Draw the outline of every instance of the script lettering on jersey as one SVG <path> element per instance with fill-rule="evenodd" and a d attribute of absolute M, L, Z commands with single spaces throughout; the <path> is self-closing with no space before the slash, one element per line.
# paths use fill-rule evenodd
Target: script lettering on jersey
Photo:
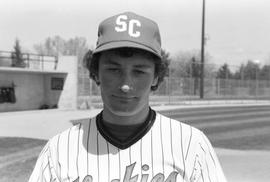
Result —
<path fill-rule="evenodd" d="M 136 164 L 136 162 L 126 167 L 126 169 L 124 177 L 122 182 L 172 182 L 176 182 L 177 175 L 179 174 L 178 172 L 174 171 L 170 173 L 166 180 L 164 174 L 160 173 L 156 174 L 150 181 L 148 181 L 148 174 L 142 174 L 140 181 L 138 181 L 139 177 L 139 174 L 133 175 L 133 171 Z M 86 175 L 88 176 L 85 176 L 82 182 L 93 182 L 93 179 L 91 175 Z M 146 172 L 149 170 L 149 166 L 145 164 L 145 165 L 142 166 L 142 170 Z M 113 182 L 121 182 L 120 179 L 114 179 L 110 181 Z M 79 182 L 79 178 L 77 178 L 74 182 Z"/>

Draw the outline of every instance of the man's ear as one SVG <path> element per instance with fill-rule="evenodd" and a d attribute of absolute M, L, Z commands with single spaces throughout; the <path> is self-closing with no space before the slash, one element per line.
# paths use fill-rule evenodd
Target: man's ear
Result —
<path fill-rule="evenodd" d="M 100 85 L 100 81 L 97 75 L 95 75 L 94 78 L 94 80 L 98 86 Z"/>
<path fill-rule="evenodd" d="M 158 77 L 156 75 L 154 78 L 151 86 L 156 86 L 158 83 Z"/>

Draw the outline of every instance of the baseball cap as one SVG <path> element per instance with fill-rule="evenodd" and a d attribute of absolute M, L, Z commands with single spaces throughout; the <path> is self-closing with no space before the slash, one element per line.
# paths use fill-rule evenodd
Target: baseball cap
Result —
<path fill-rule="evenodd" d="M 125 12 L 120 14 L 110 17 L 101 22 L 98 29 L 98 38 L 96 47 L 94 51 L 93 50 L 93 55 L 99 52 L 112 49 L 127 47 L 136 48 L 144 50 L 152 53 L 161 58 L 161 41 L 160 34 L 158 26 L 154 21 L 142 16 L 136 14 L 132 12 Z"/>

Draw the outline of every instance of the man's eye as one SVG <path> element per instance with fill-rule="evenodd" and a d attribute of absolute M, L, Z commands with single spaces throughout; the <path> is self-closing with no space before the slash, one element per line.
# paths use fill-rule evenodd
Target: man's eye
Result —
<path fill-rule="evenodd" d="M 135 70 L 133 71 L 137 74 L 144 74 L 145 72 L 141 70 Z"/>
<path fill-rule="evenodd" d="M 117 68 L 109 68 L 106 70 L 113 72 L 119 72 L 119 69 Z"/>

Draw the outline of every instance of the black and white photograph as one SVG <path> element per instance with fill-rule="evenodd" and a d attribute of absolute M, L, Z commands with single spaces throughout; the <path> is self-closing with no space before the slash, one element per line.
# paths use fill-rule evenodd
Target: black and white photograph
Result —
<path fill-rule="evenodd" d="M 269 181 L 270 177 L 270 12 L 270 1 L 266 0 L 0 0 L 0 182 L 248 182 Z"/>

